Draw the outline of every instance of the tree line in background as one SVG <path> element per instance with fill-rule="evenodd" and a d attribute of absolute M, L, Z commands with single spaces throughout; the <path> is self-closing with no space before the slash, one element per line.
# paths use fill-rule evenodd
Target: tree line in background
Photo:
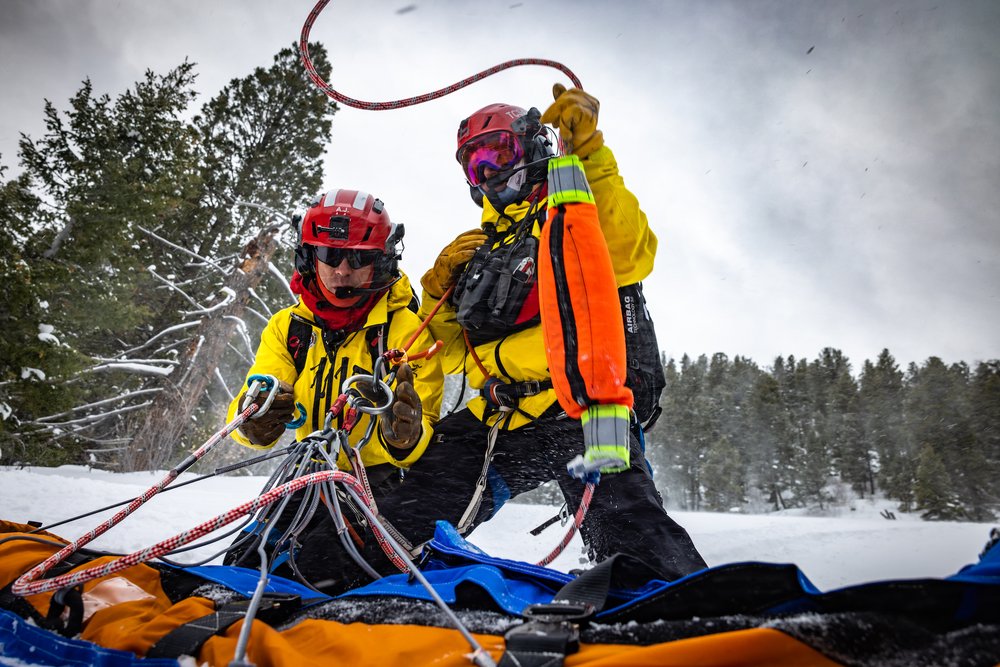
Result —
<path fill-rule="evenodd" d="M 251 362 L 259 335 L 271 313 L 292 301 L 288 285 L 295 234 L 284 211 L 304 206 L 323 187 L 321 158 L 337 107 L 307 81 L 294 46 L 277 53 L 272 64 L 231 82 L 193 114 L 195 69 L 186 62 L 162 76 L 151 72 L 118 98 L 96 94 L 87 80 L 62 112 L 48 101 L 42 110 L 46 130 L 40 139 L 22 136 L 19 153 L 20 175 L 0 184 L 0 328 L 0 464 L 87 464 L 125 471 L 166 468 L 222 427 L 225 410 Z M 667 361 L 663 413 L 647 440 L 647 452 L 668 502 L 686 509 L 761 511 L 835 503 L 838 484 L 848 484 L 861 496 L 880 492 L 928 518 L 988 520 L 998 507 L 1000 485 L 1000 362 L 947 366 L 935 357 L 902 372 L 886 350 L 855 379 L 842 353 L 828 348 L 814 361 L 777 358 L 768 370 L 746 358 L 721 355 Z M 327 79 L 330 67 L 322 46 L 311 48 L 319 74 Z M 449 409 L 459 401 L 457 387 L 449 384 L 444 401 Z M 240 448 L 217 448 L 221 459 L 241 457 Z"/>
<path fill-rule="evenodd" d="M 47 100 L 42 111 L 45 129 L 40 139 L 22 135 L 18 152 L 20 175 L 4 181 L 0 190 L 0 328 L 0 463 L 85 463 L 120 470 L 163 469 L 221 427 L 220 419 L 253 358 L 259 334 L 272 311 L 294 302 L 288 286 L 295 233 L 283 211 L 302 206 L 322 188 L 322 159 L 336 106 L 307 79 L 295 47 L 281 50 L 269 65 L 232 81 L 193 114 L 195 67 L 187 61 L 165 74 L 150 73 L 117 98 L 97 94 L 86 80 L 63 111 Z M 311 50 L 320 75 L 327 78 L 330 67 L 323 47 Z"/>
<path fill-rule="evenodd" d="M 887 349 L 873 362 L 866 360 L 856 378 L 841 351 L 827 347 L 813 360 L 778 357 L 768 370 L 740 355 L 730 360 L 725 354 L 665 362 L 667 385 L 660 404 L 664 411 L 647 439 L 647 454 L 656 472 L 658 485 L 672 504 L 688 510 L 777 510 L 792 507 L 817 507 L 844 502 L 837 491 L 847 484 L 860 497 L 882 494 L 899 502 L 899 510 L 920 512 L 925 519 L 991 521 L 1000 505 L 1000 361 L 981 362 L 973 369 L 963 362 L 947 365 L 935 356 L 902 371 Z"/>

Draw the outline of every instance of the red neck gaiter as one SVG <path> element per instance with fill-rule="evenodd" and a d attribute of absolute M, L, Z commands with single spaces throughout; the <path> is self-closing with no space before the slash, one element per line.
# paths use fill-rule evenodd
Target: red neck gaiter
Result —
<path fill-rule="evenodd" d="M 317 286 L 317 279 L 313 280 L 310 286 L 306 287 L 300 274 L 296 271 L 293 275 L 291 282 L 291 291 L 301 297 L 304 303 L 323 325 L 334 331 L 357 331 L 362 327 L 374 305 L 385 292 L 379 292 L 375 293 L 348 308 L 336 307 L 324 298 Z"/>

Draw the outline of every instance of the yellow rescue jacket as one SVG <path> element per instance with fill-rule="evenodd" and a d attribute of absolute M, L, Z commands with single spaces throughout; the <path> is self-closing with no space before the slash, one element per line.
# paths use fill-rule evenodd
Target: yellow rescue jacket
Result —
<path fill-rule="evenodd" d="M 626 188 L 612 151 L 604 145 L 582 162 L 597 206 L 601 228 L 607 242 L 618 286 L 630 285 L 645 279 L 652 271 L 658 242 L 634 194 Z M 548 380 L 550 376 L 545 354 L 545 341 L 540 324 L 476 346 L 475 353 L 491 376 L 511 383 Z M 434 337 L 446 345 L 440 354 L 445 374 L 466 373 L 470 387 L 481 390 L 486 379 L 467 348 L 455 308 L 447 301 L 428 325 Z M 485 398 L 475 397 L 468 402 L 469 409 L 481 420 L 490 425 L 502 418 L 501 429 L 516 429 L 533 421 L 557 401 L 555 391 L 548 389 L 536 395 L 522 398 L 517 410 L 505 414 L 488 412 Z M 519 223 L 529 212 L 530 204 L 522 202 L 506 207 L 503 218 L 485 199 L 482 220 L 483 225 L 490 223 L 502 232 L 510 226 L 509 218 Z M 424 318 L 438 301 L 424 291 L 420 314 Z M 532 234 L 540 237 L 540 227 L 535 223 Z M 547 205 L 544 200 L 538 206 L 544 211 Z"/>
<path fill-rule="evenodd" d="M 254 362 L 246 376 L 257 374 L 271 375 L 292 386 L 295 400 L 306 408 L 307 422 L 296 430 L 295 437 L 301 439 L 322 427 L 329 408 L 346 387 L 341 384 L 348 377 L 358 374 L 370 374 L 373 369 L 372 353 L 369 348 L 369 335 L 374 327 L 385 327 L 385 349 L 403 348 L 420 325 L 422 319 L 406 307 L 414 297 L 409 280 L 404 274 L 373 307 L 363 328 L 349 335 L 333 350 L 326 350 L 318 325 L 314 327 L 302 373 L 298 373 L 288 348 L 289 327 L 293 316 L 315 323 L 315 316 L 301 301 L 274 314 L 262 334 Z M 444 381 L 440 359 L 436 356 L 409 362 L 414 374 L 414 387 L 421 399 L 423 430 L 418 443 L 401 459 L 396 459 L 376 427 L 373 439 L 361 449 L 363 463 L 366 467 L 388 463 L 398 467 L 407 468 L 422 455 L 433 435 L 433 424 L 438 420 Z M 364 414 L 350 434 L 349 440 L 352 445 L 357 443 L 366 431 L 370 417 Z M 435 342 L 426 330 L 419 335 L 409 352 L 416 353 L 427 349 Z M 240 411 L 239 396 L 229 405 L 227 421 L 231 421 Z M 237 431 L 231 435 L 240 444 L 260 450 Z M 341 451 L 338 466 L 346 470 L 350 468 L 345 454 Z"/>

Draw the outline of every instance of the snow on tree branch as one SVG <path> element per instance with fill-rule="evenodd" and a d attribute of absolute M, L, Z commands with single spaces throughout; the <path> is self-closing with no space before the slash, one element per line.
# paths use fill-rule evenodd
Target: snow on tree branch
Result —
<path fill-rule="evenodd" d="M 136 374 L 165 377 L 172 373 L 174 369 L 173 367 L 167 368 L 150 364 L 145 364 L 126 362 L 109 362 L 87 369 L 91 372 L 107 372 L 118 371 Z M 167 364 L 167 359 L 162 361 Z"/>
<path fill-rule="evenodd" d="M 46 422 L 78 412 L 114 403 L 122 400 L 139 396 L 158 393 L 163 390 L 160 388 L 151 388 L 131 392 L 123 394 L 110 398 L 74 407 L 69 410 L 51 415 L 41 417 L 34 421 L 37 423 Z"/>
<path fill-rule="evenodd" d="M 258 293 L 251 287 L 249 290 L 250 295 L 257 301 L 260 303 L 267 315 L 264 319 L 265 323 L 269 320 L 270 316 L 274 314 L 273 313 L 268 305 Z M 255 314 L 263 316 L 255 311 L 253 311 Z"/>
<path fill-rule="evenodd" d="M 137 229 L 143 232 L 166 245 L 186 254 L 196 259 L 203 264 L 211 267 L 218 271 L 223 275 L 228 275 L 228 272 L 217 264 L 212 260 L 201 256 L 196 253 L 174 243 L 139 225 L 135 225 Z"/>
<path fill-rule="evenodd" d="M 156 279 L 163 283 L 168 288 L 178 293 L 193 306 L 196 308 L 205 308 L 183 290 L 174 282 L 165 277 L 157 274 L 155 265 L 146 266 L 146 270 Z"/>
<path fill-rule="evenodd" d="M 244 206 L 258 209 L 270 213 L 276 217 L 289 224 L 293 224 L 293 221 L 291 217 L 273 208 L 266 205 L 257 203 L 240 200 L 233 200 L 233 206 Z"/>
<path fill-rule="evenodd" d="M 221 309 L 233 303 L 236 299 L 236 292 L 231 288 L 227 286 L 224 286 L 219 289 L 223 294 L 223 299 L 218 303 L 209 307 L 194 311 L 186 311 L 182 313 L 184 316 L 201 315 L 205 315 Z"/>
<path fill-rule="evenodd" d="M 80 418 L 63 422 L 39 423 L 33 421 L 25 423 L 40 427 L 44 430 L 51 430 L 61 429 L 72 426 L 82 427 L 91 425 L 96 422 L 118 415 L 143 409 L 151 405 L 153 401 L 145 401 L 145 402 L 133 405 L 123 407 L 113 410 L 92 415 L 88 415 Z"/>
<path fill-rule="evenodd" d="M 64 346 L 53 333 L 55 329 L 52 325 L 41 323 L 39 323 L 38 328 L 39 328 L 38 339 L 43 342 L 58 346 Z"/>
<path fill-rule="evenodd" d="M 129 354 L 140 350 L 150 345 L 155 341 L 169 334 L 179 330 L 195 327 L 199 325 L 201 321 L 199 320 L 193 320 L 195 321 L 186 322 L 171 326 L 161 331 L 149 339 L 143 344 L 122 352 L 120 356 L 125 356 Z"/>
<path fill-rule="evenodd" d="M 231 402 L 235 397 L 235 396 L 230 390 L 228 385 L 222 375 L 220 370 L 217 366 L 214 371 L 214 375 L 219 382 Z"/>
<path fill-rule="evenodd" d="M 282 273 L 272 262 L 268 262 L 269 271 L 278 279 L 285 288 L 293 304 L 297 301 L 297 297 L 292 291 L 289 283 Z"/>
<path fill-rule="evenodd" d="M 255 351 L 249 336 L 246 324 L 241 318 L 229 315 L 223 318 L 235 322 L 237 331 L 242 339 L 251 357 L 255 355 Z"/>

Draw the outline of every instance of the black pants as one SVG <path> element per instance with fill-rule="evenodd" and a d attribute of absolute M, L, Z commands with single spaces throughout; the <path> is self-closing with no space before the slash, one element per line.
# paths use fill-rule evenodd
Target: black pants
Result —
<path fill-rule="evenodd" d="M 648 564 L 665 580 L 675 580 L 707 566 L 685 530 L 670 517 L 664 509 L 637 440 L 633 436 L 630 469 L 621 473 L 602 475 L 580 533 L 595 559 L 601 561 L 616 553 L 630 554 Z M 443 418 L 435 428 L 435 438 L 422 457 L 408 471 L 402 484 L 385 496 L 377 499 L 381 515 L 414 546 L 432 539 L 436 520 L 458 524 L 471 499 L 483 466 L 489 429 L 466 409 Z M 565 464 L 584 449 L 580 422 L 560 417 L 557 406 L 528 426 L 498 434 L 488 475 L 488 484 L 471 528 L 491 518 L 507 499 L 556 479 L 571 511 L 578 507 L 585 485 L 567 474 Z M 354 564 L 345 564 L 333 553 L 340 548 L 328 528 L 313 530 L 306 538 L 297 564 L 303 572 L 322 571 L 328 579 L 332 568 L 343 568 L 346 576 Z M 366 546 L 365 553 L 379 570 L 385 570 L 385 560 L 378 551 Z M 345 584 L 356 583 L 357 576 L 348 576 Z"/>

